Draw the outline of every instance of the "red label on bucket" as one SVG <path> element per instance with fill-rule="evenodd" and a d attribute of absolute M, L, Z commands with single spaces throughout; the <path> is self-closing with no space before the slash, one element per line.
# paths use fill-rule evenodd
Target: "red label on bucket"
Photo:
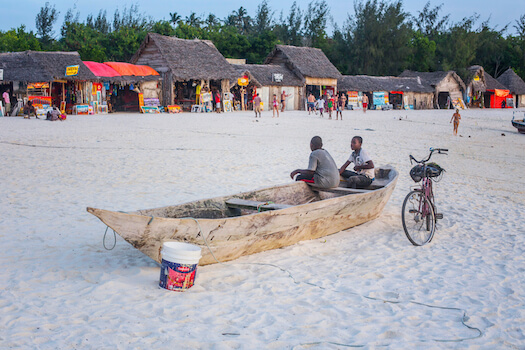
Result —
<path fill-rule="evenodd" d="M 196 275 L 197 264 L 179 264 L 175 262 L 167 261 L 163 259 L 161 268 L 160 277 L 160 281 L 159 286 L 166 289 L 170 290 L 179 291 L 183 291 L 193 286 Z"/>

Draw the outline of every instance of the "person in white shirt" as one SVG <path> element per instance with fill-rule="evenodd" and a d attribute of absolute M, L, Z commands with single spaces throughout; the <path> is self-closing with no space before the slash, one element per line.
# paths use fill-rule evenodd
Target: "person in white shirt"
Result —
<path fill-rule="evenodd" d="M 351 148 L 353 152 L 348 159 L 339 170 L 340 175 L 345 179 L 349 188 L 357 188 L 362 189 L 370 186 L 375 177 L 374 164 L 367 152 L 362 147 L 362 137 L 358 136 L 353 136 L 351 143 Z M 351 163 L 355 163 L 354 171 L 345 170 Z"/>
<path fill-rule="evenodd" d="M 319 110 L 321 118 L 322 116 L 323 118 L 323 114 L 325 103 L 325 101 L 322 95 L 317 102 L 317 109 Z"/>

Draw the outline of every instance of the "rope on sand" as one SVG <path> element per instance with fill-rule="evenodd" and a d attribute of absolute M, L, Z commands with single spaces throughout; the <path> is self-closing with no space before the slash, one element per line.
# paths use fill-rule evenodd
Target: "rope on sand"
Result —
<path fill-rule="evenodd" d="M 461 320 L 462 325 L 469 329 L 477 332 L 478 334 L 471 337 L 451 339 L 434 339 L 428 340 L 424 339 L 418 341 L 422 342 L 434 341 L 437 342 L 459 342 L 476 339 L 481 337 L 483 333 L 479 328 L 471 326 L 466 323 L 468 320 L 467 311 L 464 309 L 452 307 L 447 307 L 427 304 L 420 302 L 410 300 L 406 301 L 399 301 L 383 299 L 360 294 L 353 292 L 348 292 L 344 294 L 353 294 L 369 300 L 380 301 L 384 303 L 399 304 L 408 303 L 422 306 L 430 308 L 434 308 L 446 310 L 461 311 L 463 312 Z M 198 235 L 201 235 L 208 249 L 216 262 L 224 266 L 233 265 L 256 265 L 273 267 L 287 274 L 292 281 L 296 284 L 304 284 L 318 288 L 322 290 L 326 290 L 325 287 L 313 283 L 302 281 L 297 281 L 290 271 L 277 265 L 268 263 L 234 263 L 226 264 L 218 260 L 210 247 L 206 238 L 202 232 L 202 229 L 198 220 L 192 217 L 186 217 L 182 219 L 193 219 L 197 224 L 199 231 Z M 340 346 L 351 348 L 358 348 L 368 346 L 365 344 L 344 344 L 326 341 L 319 341 L 321 342 L 303 343 L 292 347 L 292 350 L 299 346 L 309 346 L 325 344 Z M 390 346 L 388 345 L 375 345 L 378 346 Z M 334 292 L 343 293 L 336 290 Z"/>
<path fill-rule="evenodd" d="M 106 237 L 109 227 L 110 226 L 107 226 L 105 232 L 103 239 L 103 245 L 106 250 L 113 250 L 115 248 L 116 244 L 116 234 L 115 230 L 113 230 L 114 240 L 113 246 L 110 248 L 109 249 L 106 245 Z"/>

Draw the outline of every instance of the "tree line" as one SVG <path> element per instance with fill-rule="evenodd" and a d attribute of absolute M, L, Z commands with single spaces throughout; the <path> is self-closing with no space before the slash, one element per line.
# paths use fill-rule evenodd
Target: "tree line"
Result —
<path fill-rule="evenodd" d="M 142 14 L 137 4 L 114 12 L 111 17 L 104 9 L 81 20 L 80 14 L 75 8 L 67 10 L 58 34 L 54 29 L 60 12 L 47 1 L 35 18 L 36 32 L 28 31 L 24 25 L 0 33 L 0 52 L 32 50 L 55 51 L 78 51 L 83 60 L 102 61 L 128 61 L 137 50 L 148 32 L 188 39 L 197 38 L 211 40 L 225 57 L 246 59 L 248 63 L 261 64 L 276 44 L 316 47 L 322 49 L 334 65 L 344 74 L 397 75 L 406 69 L 421 71 L 456 70 L 461 74 L 468 67 L 474 64 L 482 65 L 487 72 L 496 77 L 511 66 L 521 77 L 525 77 L 525 14 L 503 27 L 492 26 L 489 19 L 480 22 L 480 15 L 474 14 L 457 22 L 451 22 L 449 14 L 443 14 L 443 5 L 433 6 L 428 2 L 414 15 L 404 11 L 402 0 L 393 1 L 381 0 L 355 0 L 353 14 L 341 25 L 334 23 L 326 0 L 311 0 L 303 10 L 295 1 L 287 13 L 275 11 L 263 0 L 252 17 L 243 6 L 232 12 L 225 18 L 220 18 L 210 12 L 207 16 L 193 13 L 183 18 L 178 12 L 169 13 L 169 19 L 155 20 Z M 329 25 L 333 27 L 333 31 L 328 35 Z"/>

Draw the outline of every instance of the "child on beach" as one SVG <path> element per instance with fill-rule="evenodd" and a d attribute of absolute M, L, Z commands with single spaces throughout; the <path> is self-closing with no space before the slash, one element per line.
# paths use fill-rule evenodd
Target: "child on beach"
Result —
<path fill-rule="evenodd" d="M 370 186 L 375 177 L 374 164 L 367 152 L 362 147 L 363 139 L 359 136 L 354 136 L 351 141 L 351 148 L 353 151 L 349 158 L 339 170 L 340 175 L 345 179 L 349 188 L 362 189 Z M 355 163 L 354 171 L 345 170 L 351 163 Z"/>
<path fill-rule="evenodd" d="M 450 121 L 451 124 L 453 121 L 454 128 L 454 132 L 453 130 L 454 135 L 457 135 L 459 123 L 461 119 L 461 117 L 459 113 L 459 109 L 456 109 L 456 111 L 453 115 Z"/>
<path fill-rule="evenodd" d="M 332 113 L 334 106 L 334 100 L 332 96 L 328 96 L 328 105 L 327 110 L 328 108 L 329 119 L 332 119 Z"/>
<path fill-rule="evenodd" d="M 273 97 L 272 107 L 273 109 L 273 117 L 271 118 L 275 118 L 275 112 L 277 112 L 277 117 L 279 117 L 279 103 L 277 99 L 276 94 L 274 94 Z"/>
<path fill-rule="evenodd" d="M 255 112 L 255 115 L 256 119 L 258 114 L 260 119 L 261 115 L 261 101 L 262 101 L 258 94 L 256 93 L 254 98 L 253 101 L 253 108 Z"/>
<path fill-rule="evenodd" d="M 317 102 L 317 107 L 320 113 L 320 116 L 323 117 L 324 117 L 323 114 L 325 101 L 322 95 Z"/>
<path fill-rule="evenodd" d="M 344 107 L 344 102 L 343 97 L 345 95 L 342 95 L 342 97 L 338 98 L 336 95 L 336 103 L 337 107 L 336 114 L 336 120 L 338 120 L 339 115 L 341 116 L 341 120 L 343 120 L 342 115 L 342 111 Z"/>

